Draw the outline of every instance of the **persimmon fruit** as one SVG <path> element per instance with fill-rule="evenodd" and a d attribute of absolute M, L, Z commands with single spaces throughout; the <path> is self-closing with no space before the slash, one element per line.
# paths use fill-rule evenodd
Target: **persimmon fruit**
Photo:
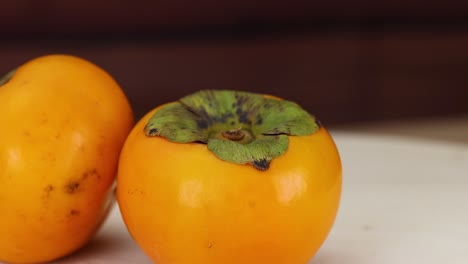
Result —
<path fill-rule="evenodd" d="M 103 69 L 84 59 L 68 55 L 46 55 L 30 60 L 0 79 L 0 261 L 11 263 L 34 263 L 51 261 L 72 253 L 87 243 L 94 235 L 105 218 L 114 200 L 113 189 L 120 151 L 127 136 L 133 126 L 133 113 L 127 98 L 115 80 Z"/>
<path fill-rule="evenodd" d="M 339 205 L 342 180 L 342 170 L 339 153 L 332 138 L 323 125 L 298 105 L 292 102 L 267 95 L 239 91 L 219 90 L 203 90 L 157 107 L 144 116 L 136 125 L 126 140 L 120 157 L 117 186 L 117 198 L 124 221 L 131 235 L 146 254 L 158 264 L 232 264 L 237 263 L 306 264 L 315 254 L 323 243 L 332 227 Z"/>

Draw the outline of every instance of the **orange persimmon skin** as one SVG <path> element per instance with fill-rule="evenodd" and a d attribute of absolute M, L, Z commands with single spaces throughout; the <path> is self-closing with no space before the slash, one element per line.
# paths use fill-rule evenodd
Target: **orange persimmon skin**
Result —
<path fill-rule="evenodd" d="M 125 140 L 133 125 L 133 114 L 126 97 L 116 82 L 104 70 L 89 62 L 76 57 L 65 55 L 47 55 L 32 60 L 17 68 L 12 78 L 0 88 L 0 158 L 0 261 L 11 263 L 34 263 L 51 261 L 71 253 L 86 244 L 95 233 L 104 219 L 114 199 L 112 189 L 116 173 L 119 154 Z"/>
<path fill-rule="evenodd" d="M 123 218 L 131 235 L 150 258 L 158 264 L 212 264 L 257 263 L 280 264 L 305 264 L 312 258 L 324 241 L 332 226 L 338 209 L 341 191 L 342 173 L 340 158 L 333 140 L 323 126 L 317 133 L 307 136 L 291 136 L 287 152 L 282 156 L 273 160 L 268 171 L 259 171 L 248 165 L 239 165 L 220 160 L 207 149 L 206 145 L 197 143 L 182 144 L 170 142 L 160 137 L 146 137 L 144 127 L 157 108 L 141 119 L 129 135 L 122 151 L 119 164 L 117 197 Z"/>

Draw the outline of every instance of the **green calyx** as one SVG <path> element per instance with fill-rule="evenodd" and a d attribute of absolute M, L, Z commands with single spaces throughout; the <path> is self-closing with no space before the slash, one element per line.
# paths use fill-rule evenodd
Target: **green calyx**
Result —
<path fill-rule="evenodd" d="M 0 86 L 1 86 L 8 82 L 13 76 L 15 72 L 15 70 L 13 70 L 7 73 L 7 74 L 0 78 Z"/>
<path fill-rule="evenodd" d="M 308 113 L 297 104 L 289 101 L 265 97 L 264 95 L 246 92 L 225 90 L 203 90 L 182 98 L 178 101 L 167 105 L 158 110 L 150 119 L 145 128 L 146 136 L 158 136 L 163 137 L 172 142 L 183 143 L 197 142 L 206 144 L 209 150 L 222 160 L 239 164 L 251 164 L 259 170 L 267 170 L 271 161 L 285 153 L 288 147 L 288 136 L 298 136 L 309 135 L 319 130 L 319 125 L 313 116 Z"/>

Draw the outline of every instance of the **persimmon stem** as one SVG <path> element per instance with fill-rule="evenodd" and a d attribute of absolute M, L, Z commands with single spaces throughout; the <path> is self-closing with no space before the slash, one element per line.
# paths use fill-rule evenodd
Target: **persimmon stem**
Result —
<path fill-rule="evenodd" d="M 232 141 L 242 144 L 247 144 L 251 142 L 255 139 L 253 135 L 250 131 L 242 129 L 234 129 L 230 130 L 224 131 L 220 133 L 221 137 L 218 136 L 218 138 Z"/>
<path fill-rule="evenodd" d="M 230 130 L 222 132 L 222 136 L 227 139 L 233 141 L 238 141 L 242 140 L 245 136 L 245 132 L 240 129 L 233 129 L 235 130 Z"/>

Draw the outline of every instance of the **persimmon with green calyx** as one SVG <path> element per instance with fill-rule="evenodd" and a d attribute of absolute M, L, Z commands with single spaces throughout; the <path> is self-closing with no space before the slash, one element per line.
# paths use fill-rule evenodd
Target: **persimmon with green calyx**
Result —
<path fill-rule="evenodd" d="M 127 98 L 115 80 L 104 70 L 88 61 L 77 57 L 66 55 L 47 55 L 30 60 L 0 79 L 0 123 L 3 127 L 0 131 L 0 262 L 17 263 L 35 263 L 52 261 L 76 251 L 90 240 L 104 220 L 110 207 L 115 200 L 113 190 L 119 155 L 124 142 L 133 125 L 133 114 Z"/>
<path fill-rule="evenodd" d="M 337 148 L 327 130 L 317 122 L 315 118 L 295 103 L 270 96 L 247 92 L 223 90 L 202 90 L 174 102 L 167 103 L 152 110 L 139 121 L 126 140 L 120 157 L 117 186 L 117 198 L 125 224 L 135 241 L 152 260 L 159 264 L 229 264 L 240 263 L 305 264 L 313 257 L 326 238 L 333 224 L 339 206 L 342 178 L 341 162 Z"/>

